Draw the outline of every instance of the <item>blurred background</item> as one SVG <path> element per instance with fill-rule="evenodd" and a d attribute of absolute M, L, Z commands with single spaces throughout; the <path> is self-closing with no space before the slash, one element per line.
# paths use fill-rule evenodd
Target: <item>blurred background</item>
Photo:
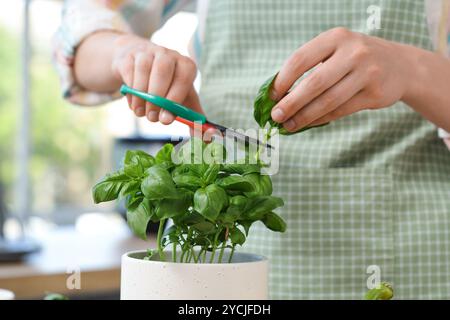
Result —
<path fill-rule="evenodd" d="M 0 194 L 0 227 L 4 221 L 4 228 L 0 228 L 6 239 L 17 239 L 23 236 L 21 225 L 22 221 L 26 237 L 46 237 L 50 231 L 63 227 L 92 228 L 98 233 L 100 228 L 123 223 L 117 219 L 120 208 L 114 204 L 94 206 L 91 196 L 91 189 L 98 179 L 115 167 L 126 149 L 143 146 L 151 151 L 173 135 L 184 136 L 189 132 L 185 126 L 180 124 L 165 126 L 135 119 L 124 101 L 116 101 L 100 107 L 81 107 L 70 105 L 62 100 L 57 75 L 52 66 L 51 39 L 60 22 L 62 1 L 50 0 L 17 0 L 0 2 Z M 187 55 L 188 43 L 197 25 L 196 15 L 191 12 L 182 12 L 174 16 L 152 37 L 153 41 Z M 0 289 L 2 286 L 1 277 L 5 270 L 0 263 Z M 45 239 L 40 242 L 45 245 Z"/>

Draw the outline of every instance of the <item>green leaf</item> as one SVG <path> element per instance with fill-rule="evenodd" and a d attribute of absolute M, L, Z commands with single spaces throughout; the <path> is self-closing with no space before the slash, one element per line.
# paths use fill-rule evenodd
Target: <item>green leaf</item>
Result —
<path fill-rule="evenodd" d="M 194 191 L 203 186 L 203 182 L 202 179 L 196 176 L 192 175 L 176 175 L 173 179 L 173 180 L 177 186 L 183 188 L 187 188 Z"/>
<path fill-rule="evenodd" d="M 124 184 L 121 190 L 120 195 L 121 198 L 125 197 L 131 194 L 134 194 L 142 190 L 140 189 L 141 181 L 139 180 L 131 180 L 133 181 L 129 181 Z"/>
<path fill-rule="evenodd" d="M 250 230 L 251 225 L 252 227 L 253 221 L 249 220 L 239 220 L 238 223 L 244 228 L 245 234 L 248 238 L 248 236 Z"/>
<path fill-rule="evenodd" d="M 233 226 L 236 221 L 241 217 L 241 211 L 237 206 L 231 205 L 230 205 L 225 213 L 221 213 L 218 218 L 220 222 L 229 227 Z"/>
<path fill-rule="evenodd" d="M 129 226 L 135 235 L 144 240 L 147 238 L 146 232 L 148 223 L 149 223 L 152 217 L 152 208 L 150 203 L 148 199 L 144 199 L 136 209 L 127 211 L 127 221 Z"/>
<path fill-rule="evenodd" d="M 243 232 L 238 228 L 234 228 L 229 230 L 229 237 L 232 243 L 236 245 L 236 244 L 241 245 L 245 243 L 246 238 Z"/>
<path fill-rule="evenodd" d="M 214 184 L 210 184 L 205 188 L 201 188 L 196 191 L 194 195 L 194 210 L 195 210 L 208 220 L 214 222 L 217 218 L 222 210 L 228 203 L 228 197 L 225 191 L 220 187 Z"/>
<path fill-rule="evenodd" d="M 200 233 L 205 234 L 209 234 L 215 231 L 216 227 L 214 224 L 208 221 L 204 221 L 192 225 L 192 229 L 193 228 Z"/>
<path fill-rule="evenodd" d="M 187 141 L 181 146 L 176 154 L 177 163 L 180 162 L 184 164 L 204 164 L 203 157 L 203 152 L 206 146 L 203 140 L 195 137 L 194 137 Z"/>
<path fill-rule="evenodd" d="M 181 216 L 177 216 L 173 218 L 174 223 L 178 226 L 186 225 L 187 226 L 191 226 L 195 224 L 200 223 L 205 221 L 204 217 L 198 213 L 194 212 L 190 212 L 190 213 Z"/>
<path fill-rule="evenodd" d="M 248 220 L 255 221 L 263 219 L 264 216 L 275 209 L 284 205 L 283 199 L 277 197 L 271 196 L 257 196 L 259 197 L 250 198 L 246 206 L 244 214 L 245 219 Z"/>
<path fill-rule="evenodd" d="M 141 185 L 141 189 L 146 198 L 153 200 L 157 200 L 164 199 L 168 198 L 173 199 L 178 197 L 177 191 L 171 175 L 167 170 L 159 165 L 154 166 L 149 168 L 146 172 L 146 176 L 143 180 Z"/>
<path fill-rule="evenodd" d="M 367 292 L 365 298 L 367 300 L 390 300 L 392 299 L 394 294 L 392 286 L 388 283 L 386 282 L 382 282 L 378 288 L 376 288 L 372 289 Z"/>
<path fill-rule="evenodd" d="M 143 175 L 144 171 L 155 164 L 155 159 L 150 155 L 140 150 L 128 150 L 126 153 L 123 164 L 124 164 L 124 171 L 128 176 L 133 177 L 139 177 Z"/>
<path fill-rule="evenodd" d="M 271 230 L 277 232 L 285 232 L 286 230 L 286 223 L 280 216 L 273 212 L 269 212 L 271 213 L 266 214 L 262 220 L 266 227 Z"/>
<path fill-rule="evenodd" d="M 207 170 L 205 171 L 203 179 L 204 180 L 206 185 L 213 183 L 216 179 L 220 170 L 220 165 L 218 164 L 210 164 Z"/>
<path fill-rule="evenodd" d="M 241 174 L 239 175 L 254 173 L 259 173 L 261 169 L 259 165 L 257 164 L 224 164 L 221 169 L 222 171 L 233 174 Z"/>
<path fill-rule="evenodd" d="M 281 124 L 276 122 L 272 120 L 271 114 L 272 108 L 278 103 L 270 98 L 270 93 L 272 89 L 274 81 L 278 73 L 266 80 L 260 88 L 254 102 L 254 118 L 255 120 L 261 128 L 265 128 L 266 124 L 269 123 L 271 128 L 278 128 L 281 135 L 291 135 L 305 131 L 310 129 L 324 126 L 328 124 L 328 123 L 322 125 L 310 127 L 303 128 L 295 132 L 290 132 L 285 129 Z"/>
<path fill-rule="evenodd" d="M 255 187 L 254 191 L 244 193 L 247 197 L 260 196 L 268 196 L 272 194 L 272 182 L 270 176 L 266 175 L 261 175 L 257 173 L 251 173 L 253 174 L 248 174 L 244 176 L 244 178 L 251 182 L 254 186 Z"/>
<path fill-rule="evenodd" d="M 244 196 L 240 195 L 237 195 L 230 198 L 230 206 L 234 206 L 238 208 L 241 212 L 245 210 L 248 200 L 248 198 Z"/>
<path fill-rule="evenodd" d="M 123 171 L 118 171 L 118 172 L 107 175 L 103 180 L 96 184 L 93 188 L 93 198 L 95 203 L 97 204 L 102 202 L 106 202 L 114 200 L 118 198 L 120 194 L 121 190 L 130 179 Z"/>
<path fill-rule="evenodd" d="M 272 88 L 273 82 L 277 75 L 272 76 L 263 83 L 259 90 L 254 103 L 254 118 L 261 128 L 264 128 L 271 118 L 271 114 L 272 108 L 276 105 L 276 101 L 273 101 L 270 97 L 270 92 Z"/>
<path fill-rule="evenodd" d="M 168 143 L 163 146 L 158 152 L 155 157 L 156 164 L 158 164 L 166 169 L 171 169 L 174 165 L 174 164 L 172 160 L 172 153 L 174 149 L 174 147 L 172 144 Z"/>
<path fill-rule="evenodd" d="M 250 192 L 255 190 L 255 187 L 252 182 L 245 178 L 241 176 L 233 175 L 234 176 L 229 176 L 224 178 L 218 179 L 216 182 L 217 185 L 227 190 L 235 191 Z"/>
<path fill-rule="evenodd" d="M 163 219 L 172 218 L 176 216 L 186 214 L 188 209 L 191 205 L 192 193 L 181 189 L 177 191 L 181 194 L 179 199 L 163 199 L 158 201 L 155 205 L 155 214 L 159 219 Z"/>
<path fill-rule="evenodd" d="M 143 201 L 144 197 L 142 194 L 143 193 L 135 193 L 137 194 L 133 194 L 126 197 L 125 206 L 127 210 L 133 210 L 137 208 L 142 201 Z"/>

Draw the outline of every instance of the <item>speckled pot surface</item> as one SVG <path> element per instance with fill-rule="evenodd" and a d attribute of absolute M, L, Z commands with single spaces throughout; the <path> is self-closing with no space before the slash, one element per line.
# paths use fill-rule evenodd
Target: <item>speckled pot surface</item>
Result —
<path fill-rule="evenodd" d="M 268 299 L 268 260 L 262 256 L 244 253 L 235 253 L 232 263 L 223 263 L 203 264 L 150 261 L 141 259 L 147 254 L 143 251 L 128 252 L 122 256 L 121 283 L 121 300 L 188 299 L 196 300 L 207 299 L 215 299 L 236 300 L 240 299 L 255 300 Z"/>

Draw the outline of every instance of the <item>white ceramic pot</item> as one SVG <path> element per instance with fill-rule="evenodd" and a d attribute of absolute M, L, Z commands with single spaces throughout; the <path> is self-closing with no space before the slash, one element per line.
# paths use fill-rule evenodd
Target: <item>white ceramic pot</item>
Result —
<path fill-rule="evenodd" d="M 264 257 L 258 255 L 242 253 L 235 253 L 232 263 L 221 263 L 205 264 L 164 262 L 141 259 L 147 254 L 143 251 L 128 252 L 122 256 L 121 283 L 121 300 L 149 300 L 158 299 L 191 300 L 213 299 L 222 300 L 263 300 L 268 298 L 268 260 Z"/>

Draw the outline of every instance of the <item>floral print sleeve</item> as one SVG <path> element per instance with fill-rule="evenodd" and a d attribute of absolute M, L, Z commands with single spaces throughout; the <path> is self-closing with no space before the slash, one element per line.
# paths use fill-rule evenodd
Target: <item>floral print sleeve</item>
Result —
<path fill-rule="evenodd" d="M 77 46 L 83 39 L 94 32 L 101 30 L 109 30 L 131 32 L 148 38 L 170 17 L 191 1 L 185 0 L 151 0 L 146 1 L 140 0 L 66 0 L 63 7 L 62 22 L 54 37 L 53 46 L 54 61 L 59 75 L 64 98 L 72 103 L 82 105 L 94 105 L 101 104 L 119 97 L 119 93 L 107 94 L 86 91 L 76 83 L 73 71 L 74 54 Z"/>

